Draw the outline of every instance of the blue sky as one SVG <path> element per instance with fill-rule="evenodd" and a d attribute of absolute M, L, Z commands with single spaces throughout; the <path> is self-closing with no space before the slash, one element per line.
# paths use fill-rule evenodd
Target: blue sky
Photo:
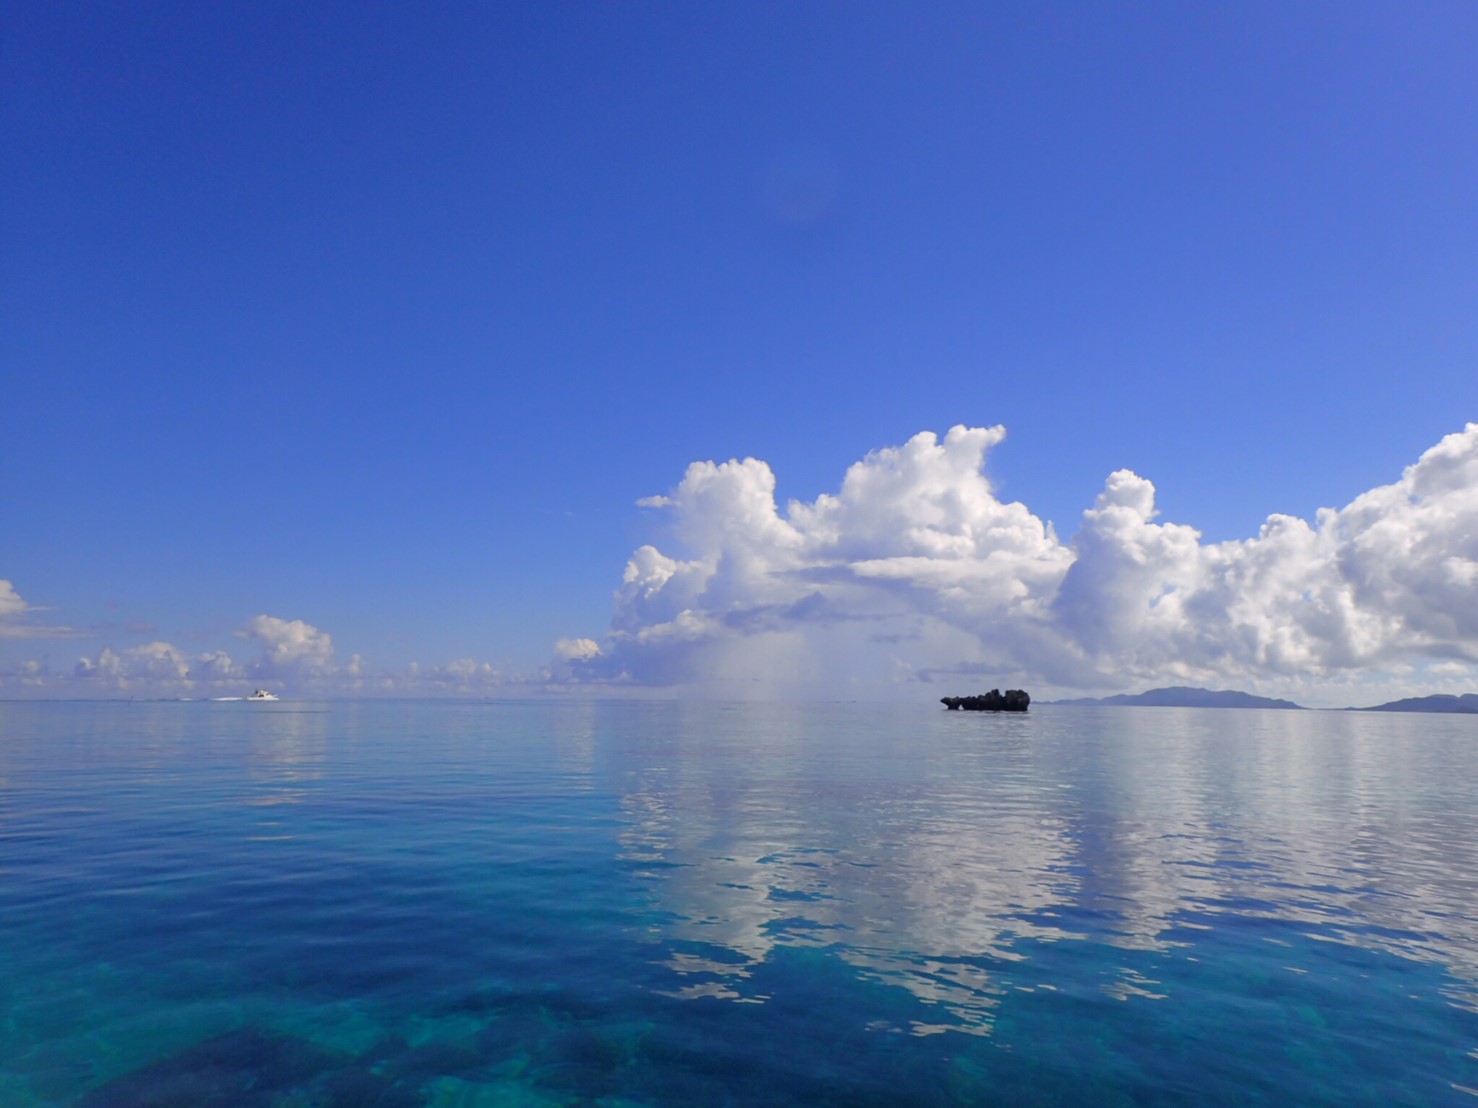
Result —
<path fill-rule="evenodd" d="M 472 659 L 506 676 L 537 677 L 562 638 L 621 657 L 623 566 L 647 543 L 675 559 L 734 561 L 723 542 L 697 552 L 671 508 L 638 508 L 637 499 L 674 492 L 692 462 L 751 457 L 767 462 L 784 503 L 838 493 L 848 466 L 926 431 L 1004 425 L 1010 436 L 980 453 L 994 496 L 1052 524 L 1067 553 L 1111 473 L 1127 469 L 1153 482 L 1159 521 L 1196 527 L 1205 545 L 1253 538 L 1272 512 L 1306 519 L 1384 486 L 1478 413 L 1477 7 L 1454 4 L 1039 4 L 10 5 L 0 46 L 0 367 L 8 416 L 0 443 L 0 574 L 18 600 L 0 609 L 0 693 L 17 690 L 25 664 L 50 694 L 78 690 L 76 662 L 163 642 L 192 664 L 211 651 L 233 654 L 232 680 L 304 677 L 264 661 L 288 639 L 250 631 L 258 616 L 333 636 L 320 678 L 356 654 L 379 675 Z M 1249 687 L 1361 680 L 1464 685 L 1477 652 L 1459 591 L 1457 625 L 1368 654 L 1311 657 L 1310 668 L 1210 662 L 1193 676 Z M 963 629 L 985 643 L 977 672 L 1072 687 L 1142 686 L 1173 672 L 1152 662 L 1005 670 L 984 658 L 1013 614 L 995 613 Z M 676 669 L 624 663 L 554 676 L 664 684 L 749 671 L 729 654 Z M 694 600 L 691 610 L 736 628 L 753 595 Z M 934 672 L 893 631 L 881 671 Z M 1471 557 L 1459 527 L 1441 570 Z M 791 657 L 757 637 L 744 656 Z M 804 565 L 812 583 L 836 552 Z"/>

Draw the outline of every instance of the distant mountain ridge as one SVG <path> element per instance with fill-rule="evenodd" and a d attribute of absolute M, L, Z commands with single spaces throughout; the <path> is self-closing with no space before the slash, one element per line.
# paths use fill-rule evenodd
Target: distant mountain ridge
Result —
<path fill-rule="evenodd" d="M 1291 701 L 1264 697 L 1233 690 L 1218 691 L 1195 687 L 1175 686 L 1152 689 L 1138 694 L 1118 694 L 1100 698 L 1086 697 L 1041 702 L 1046 705 L 1069 706 L 1132 706 L 1222 708 L 1307 709 Z M 1370 707 L 1344 709 L 1351 711 L 1418 712 L 1478 715 L 1478 694 L 1468 693 L 1463 695 L 1443 694 L 1406 698 Z"/>
<path fill-rule="evenodd" d="M 1269 698 L 1232 690 L 1219 691 L 1192 687 L 1176 686 L 1149 690 L 1138 694 L 1120 694 L 1099 698 L 1078 698 L 1046 702 L 1054 705 L 1077 706 L 1095 705 L 1215 708 L 1268 708 L 1304 710 L 1302 706 L 1287 700 Z"/>
<path fill-rule="evenodd" d="M 1406 698 L 1391 702 L 1356 710 L 1363 711 L 1391 711 L 1472 714 L 1478 714 L 1478 694 L 1469 693 L 1461 695 L 1445 694 L 1436 694 L 1422 697 Z"/>

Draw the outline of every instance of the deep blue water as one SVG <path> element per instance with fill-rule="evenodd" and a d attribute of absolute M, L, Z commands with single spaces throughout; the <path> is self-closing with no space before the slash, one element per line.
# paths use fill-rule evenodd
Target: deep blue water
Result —
<path fill-rule="evenodd" d="M 565 702 L 0 703 L 0 1105 L 130 1106 L 843 1105 L 1478 1104 L 1478 718 L 1352 713 L 1036 708 L 1027 716 L 949 713 L 931 706 Z"/>

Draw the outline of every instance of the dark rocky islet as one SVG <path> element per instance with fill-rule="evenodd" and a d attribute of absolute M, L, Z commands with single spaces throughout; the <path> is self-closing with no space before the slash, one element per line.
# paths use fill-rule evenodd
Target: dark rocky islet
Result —
<path fill-rule="evenodd" d="M 1030 696 L 1025 691 L 1017 689 L 1008 690 L 1003 694 L 997 689 L 993 689 L 988 693 L 962 697 L 941 697 L 941 703 L 951 710 L 1027 712 L 1030 702 Z"/>

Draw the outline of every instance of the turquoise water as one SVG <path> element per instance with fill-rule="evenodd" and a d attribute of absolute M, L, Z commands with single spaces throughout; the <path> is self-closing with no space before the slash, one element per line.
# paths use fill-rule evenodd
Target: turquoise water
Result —
<path fill-rule="evenodd" d="M 1478 718 L 1297 712 L 1034 708 L 1026 717 L 948 713 L 931 706 L 489 702 L 0 704 L 0 1105 L 128 1106 L 515 1105 L 1478 1104 Z"/>

